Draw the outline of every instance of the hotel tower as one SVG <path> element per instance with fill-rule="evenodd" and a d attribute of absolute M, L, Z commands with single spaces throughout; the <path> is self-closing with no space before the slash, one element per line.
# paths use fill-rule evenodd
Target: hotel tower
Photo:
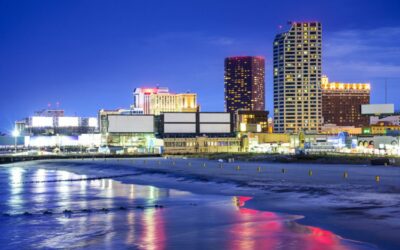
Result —
<path fill-rule="evenodd" d="M 265 82 L 264 78 L 265 72 L 265 61 L 263 57 L 255 56 L 237 56 L 233 57 L 229 57 L 225 59 L 225 73 L 224 77 L 225 97 L 225 111 L 232 113 L 232 114 L 238 110 L 261 111 L 265 111 Z"/>
<path fill-rule="evenodd" d="M 290 22 L 290 30 L 276 35 L 273 46 L 274 105 L 274 131 L 278 133 L 297 133 L 301 131 L 308 132 L 317 132 L 321 129 L 322 117 L 321 71 L 321 56 L 322 30 L 320 22 Z"/>

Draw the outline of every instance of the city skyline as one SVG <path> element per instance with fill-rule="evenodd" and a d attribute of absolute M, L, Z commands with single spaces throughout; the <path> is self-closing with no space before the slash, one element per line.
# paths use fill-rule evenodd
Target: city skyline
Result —
<path fill-rule="evenodd" d="M 395 44 L 400 32 L 400 21 L 395 10 L 398 5 L 396 1 L 361 3 L 359 16 L 341 7 L 341 18 L 336 18 L 336 13 L 328 13 L 328 10 L 338 10 L 334 7 L 347 4 L 343 1 L 306 8 L 300 5 L 311 6 L 318 1 L 307 1 L 301 4 L 295 3 L 286 14 L 267 11 L 273 7 L 288 7 L 291 1 L 284 1 L 280 4 L 258 3 L 259 6 L 243 6 L 238 2 L 231 2 L 233 9 L 255 10 L 257 14 L 266 11 L 268 17 L 253 14 L 248 21 L 239 22 L 227 14 L 219 12 L 224 7 L 217 3 L 212 5 L 206 2 L 189 6 L 183 4 L 175 10 L 168 9 L 174 14 L 159 29 L 151 30 L 166 18 L 163 10 L 153 9 L 154 2 L 138 6 L 128 3 L 115 4 L 100 2 L 96 6 L 72 1 L 68 3 L 26 3 L 2 2 L 0 30 L 3 35 L 0 40 L 1 50 L 0 80 L 3 94 L 0 103 L 0 132 L 7 132 L 13 128 L 15 121 L 45 107 L 50 103 L 60 102 L 60 108 L 66 109 L 68 113 L 83 116 L 95 115 L 100 108 L 130 107 L 131 93 L 135 87 L 159 84 L 183 93 L 189 90 L 198 94 L 198 101 L 204 111 L 223 111 L 223 61 L 225 57 L 240 55 L 260 55 L 266 58 L 265 80 L 266 84 L 266 110 L 272 111 L 272 42 L 276 33 L 287 28 L 286 20 L 300 21 L 310 19 L 320 21 L 324 27 L 323 68 L 321 73 L 343 82 L 371 82 L 371 103 L 383 103 L 385 98 L 383 85 L 386 77 L 388 84 L 388 102 L 400 105 L 394 93 L 399 90 L 396 84 L 399 79 L 400 62 L 396 57 L 400 46 Z M 149 14 L 152 9 L 157 18 L 146 23 L 132 12 L 135 6 Z M 249 26 L 250 21 L 259 20 L 259 24 Z M 209 9 L 207 17 L 200 10 Z M 121 16 L 111 13 L 113 9 Z M 91 14 L 86 12 L 92 6 Z M 190 10 L 191 15 L 183 14 Z"/>

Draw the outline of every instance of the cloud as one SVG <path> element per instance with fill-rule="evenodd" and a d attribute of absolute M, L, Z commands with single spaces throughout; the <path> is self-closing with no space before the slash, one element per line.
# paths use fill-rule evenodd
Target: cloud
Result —
<path fill-rule="evenodd" d="M 223 36 L 214 36 L 208 35 L 203 32 L 197 31 L 191 32 L 168 32 L 156 35 L 150 38 L 145 39 L 145 42 L 149 44 L 155 44 L 159 45 L 172 43 L 201 44 L 205 45 L 222 46 L 229 46 L 235 44 L 236 42 L 234 38 Z"/>
<path fill-rule="evenodd" d="M 323 42 L 324 49 L 323 53 L 324 70 L 331 75 L 333 74 L 335 79 L 341 77 L 350 78 L 359 77 L 363 80 L 374 78 L 391 77 L 400 77 L 400 44 L 397 42 L 400 41 L 400 27 L 384 27 L 370 30 L 346 30 L 327 34 Z"/>

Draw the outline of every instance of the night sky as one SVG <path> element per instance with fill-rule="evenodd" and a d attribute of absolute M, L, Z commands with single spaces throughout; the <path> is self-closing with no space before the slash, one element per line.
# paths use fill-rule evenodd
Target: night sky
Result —
<path fill-rule="evenodd" d="M 32 115 L 33 111 L 46 108 L 50 102 L 54 108 L 57 101 L 68 115 L 96 116 L 98 109 L 128 108 L 132 103 L 132 91 L 137 86 L 168 86 L 173 92 L 196 91 L 203 111 L 223 111 L 223 65 L 225 57 L 236 55 L 260 55 L 266 57 L 266 97 L 267 109 L 272 111 L 272 42 L 281 25 L 287 29 L 287 21 L 321 21 L 323 26 L 323 72 L 335 81 L 362 82 L 370 81 L 372 85 L 372 103 L 384 102 L 384 83 L 386 77 L 388 85 L 388 102 L 394 102 L 398 110 L 400 102 L 400 0 L 388 0 L 303 0 L 299 1 L 235 0 L 133 1 L 38 0 L 34 1 L 0 0 L 0 131 L 5 132 L 12 130 L 14 121 Z"/>

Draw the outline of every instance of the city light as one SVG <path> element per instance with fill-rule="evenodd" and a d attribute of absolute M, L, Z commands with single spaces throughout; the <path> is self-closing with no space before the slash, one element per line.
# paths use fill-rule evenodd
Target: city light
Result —
<path fill-rule="evenodd" d="M 61 127 L 78 127 L 79 125 L 79 118 L 77 117 L 59 117 L 58 120 L 58 126 Z"/>
<path fill-rule="evenodd" d="M 15 128 L 12 132 L 12 136 L 15 137 L 16 137 L 20 136 L 20 132 L 16 129 Z"/>

